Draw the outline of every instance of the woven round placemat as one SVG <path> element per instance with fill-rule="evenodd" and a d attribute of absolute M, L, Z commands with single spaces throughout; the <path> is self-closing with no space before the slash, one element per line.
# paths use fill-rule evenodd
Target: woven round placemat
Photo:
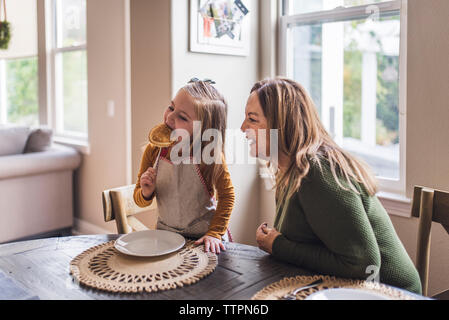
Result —
<path fill-rule="evenodd" d="M 217 264 L 217 256 L 213 253 L 204 251 L 204 246 L 195 246 L 193 241 L 188 240 L 183 248 L 176 252 L 158 257 L 137 257 L 125 255 L 116 250 L 112 241 L 95 246 L 83 252 L 73 259 L 70 264 L 70 272 L 76 281 L 89 287 L 111 292 L 133 293 L 140 292 L 152 292 L 180 287 L 192 284 L 213 272 Z"/>
<path fill-rule="evenodd" d="M 401 291 L 374 281 L 369 281 L 346 279 L 320 275 L 314 276 L 300 276 L 285 278 L 277 282 L 271 284 L 265 287 L 254 295 L 251 299 L 254 300 L 280 300 L 285 295 L 300 287 L 304 286 L 318 279 L 323 279 L 323 283 L 316 287 L 301 291 L 296 296 L 296 300 L 304 300 L 311 294 L 321 290 L 336 288 L 343 288 L 360 289 L 365 291 L 383 295 L 392 300 L 414 300 L 414 298 Z"/>

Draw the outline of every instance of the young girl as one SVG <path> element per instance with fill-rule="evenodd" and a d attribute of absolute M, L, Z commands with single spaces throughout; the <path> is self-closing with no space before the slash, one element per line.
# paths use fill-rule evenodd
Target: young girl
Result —
<path fill-rule="evenodd" d="M 171 151 L 178 142 L 173 147 L 161 148 L 149 143 L 143 155 L 134 193 L 134 200 L 139 207 L 148 207 L 156 196 L 158 204 L 158 216 L 157 229 L 167 230 L 179 233 L 187 237 L 199 238 L 195 244 L 204 244 L 205 250 L 217 253 L 226 249 L 220 239 L 225 235 L 233 206 L 235 197 L 230 175 L 224 160 L 224 152 L 223 148 L 226 128 L 227 104 L 224 98 L 211 84 L 209 80 L 201 81 L 193 78 L 187 85 L 180 89 L 164 113 L 164 122 L 171 130 L 182 129 L 186 131 L 193 137 L 194 121 L 201 121 L 201 134 L 208 129 L 216 129 L 220 133 L 223 142 L 220 147 L 221 161 L 216 161 L 211 164 L 205 164 L 202 159 L 199 164 L 187 163 L 183 162 L 176 164 L 170 160 Z M 202 141 L 201 151 L 207 143 Z M 191 147 L 193 143 L 192 137 L 190 141 Z M 218 198 L 215 202 L 214 193 Z"/>

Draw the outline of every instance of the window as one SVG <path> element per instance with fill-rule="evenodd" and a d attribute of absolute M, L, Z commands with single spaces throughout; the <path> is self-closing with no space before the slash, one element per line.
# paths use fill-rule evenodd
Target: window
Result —
<path fill-rule="evenodd" d="M 53 94 L 52 101 L 54 101 L 53 116 L 53 125 L 57 136 L 70 138 L 87 139 L 87 65 L 86 42 L 86 0 L 53 0 L 52 42 L 51 59 L 52 64 Z"/>
<path fill-rule="evenodd" d="M 32 0 L 16 0 L 18 1 L 7 2 L 8 6 L 8 19 L 14 32 L 7 50 L 0 50 L 0 123 L 9 123 L 30 126 L 37 125 L 39 120 L 38 99 L 38 74 L 37 51 L 37 41 L 36 24 L 37 18 L 36 1 Z M 28 10 L 22 10 L 25 6 Z"/>
<path fill-rule="evenodd" d="M 324 124 L 337 143 L 350 152 L 367 162 L 379 178 L 383 191 L 400 193 L 404 191 L 404 131 L 403 107 L 405 103 L 404 84 L 404 53 L 401 46 L 401 34 L 404 28 L 402 1 L 348 0 L 284 0 L 284 14 L 281 18 L 281 28 L 280 69 L 281 73 L 301 83 L 308 90 L 314 101 Z"/>
<path fill-rule="evenodd" d="M 12 123 L 30 126 L 39 125 L 46 125 L 54 129 L 56 141 L 84 144 L 87 140 L 87 87 L 86 0 L 17 0 L 8 2 L 7 12 L 13 33 L 8 50 L 0 50 L 0 123 Z"/>

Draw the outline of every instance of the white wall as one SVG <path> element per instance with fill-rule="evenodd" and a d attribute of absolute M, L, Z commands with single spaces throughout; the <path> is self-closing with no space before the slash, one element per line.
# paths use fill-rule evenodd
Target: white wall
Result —
<path fill-rule="evenodd" d="M 138 173 L 143 149 L 148 141 L 148 134 L 151 128 L 163 121 L 163 113 L 171 100 L 171 62 L 170 13 L 170 1 L 162 0 L 131 0 L 131 60 L 132 122 L 132 177 L 134 184 Z"/>
<path fill-rule="evenodd" d="M 148 142 L 148 134 L 151 128 L 162 122 L 163 113 L 171 98 L 171 73 L 170 8 L 170 1 L 162 0 L 130 0 L 130 24 L 131 104 L 131 147 L 129 151 L 131 155 L 131 183 L 136 183 L 138 173 L 143 152 Z M 149 227 L 154 226 L 157 218 L 155 211 L 140 213 L 137 218 Z"/>
<path fill-rule="evenodd" d="M 115 223 L 104 224 L 101 193 L 105 189 L 126 184 L 126 180 L 128 167 L 126 158 L 127 146 L 126 137 L 127 133 L 126 112 L 127 95 L 126 88 L 126 65 L 125 0 L 96 0 L 87 2 L 87 38 L 88 48 L 87 53 L 88 75 L 88 131 L 91 154 L 83 155 L 82 165 L 75 175 L 75 218 L 82 221 L 82 225 L 94 226 L 94 228 L 87 228 L 88 232 L 94 232 L 96 227 L 103 228 L 115 233 Z M 115 116 L 110 118 L 107 114 L 107 103 L 110 99 L 115 102 Z"/>
<path fill-rule="evenodd" d="M 411 196 L 414 185 L 422 185 L 437 188 L 444 190 L 449 190 L 449 170 L 448 166 L 449 152 L 449 131 L 448 127 L 449 111 L 449 24 L 447 19 L 449 11 L 449 1 L 443 0 L 409 0 L 408 17 L 408 70 L 407 119 L 407 194 Z"/>

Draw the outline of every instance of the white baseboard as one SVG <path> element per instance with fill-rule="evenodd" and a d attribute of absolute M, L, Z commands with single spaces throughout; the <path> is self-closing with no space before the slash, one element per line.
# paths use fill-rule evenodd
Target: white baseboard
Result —
<path fill-rule="evenodd" d="M 114 233 L 109 230 L 101 227 L 99 227 L 99 226 L 78 218 L 74 218 L 74 224 L 72 229 L 72 233 L 75 235 L 99 234 L 109 234 Z"/>

